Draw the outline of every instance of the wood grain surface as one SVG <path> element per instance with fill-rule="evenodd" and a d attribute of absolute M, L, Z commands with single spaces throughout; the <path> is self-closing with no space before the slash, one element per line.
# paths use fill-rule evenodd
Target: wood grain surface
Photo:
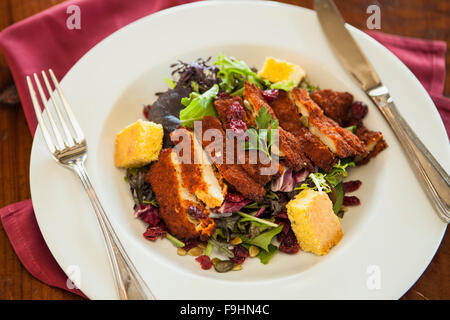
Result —
<path fill-rule="evenodd" d="M 366 8 L 373 3 L 381 7 L 381 31 L 394 34 L 444 41 L 450 46 L 450 1 L 431 0 L 335 0 L 346 22 L 365 30 L 367 17 Z M 29 163 L 32 140 L 20 105 L 8 105 L 0 103 L 0 207 L 19 201 L 30 198 L 29 179 Z M 0 299 L 82 299 L 77 296 L 68 292 L 48 286 L 31 276 L 21 264 L 12 247 L 1 225 L 0 226 Z M 449 251 L 450 239 L 447 232 L 435 257 L 422 276 L 410 290 L 401 299 L 450 299 Z M 12 24 L 62 1 L 58 0 L 0 0 L 0 30 Z M 13 83 L 6 63 L 0 52 L 0 92 Z M 312 8 L 313 0 L 288 0 L 284 2 Z M 448 73 L 446 79 L 445 94 L 450 96 L 450 82 Z M 447 53 L 446 62 L 448 70 L 450 62 L 450 55 Z"/>

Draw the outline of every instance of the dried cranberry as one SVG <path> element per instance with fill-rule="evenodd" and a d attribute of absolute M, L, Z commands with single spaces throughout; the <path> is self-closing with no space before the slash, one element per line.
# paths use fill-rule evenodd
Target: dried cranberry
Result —
<path fill-rule="evenodd" d="M 198 240 L 196 239 L 192 239 L 184 241 L 184 245 L 185 244 L 183 248 L 186 251 L 188 251 L 193 248 L 197 246 L 198 244 Z"/>
<path fill-rule="evenodd" d="M 229 96 L 228 92 L 225 91 L 221 91 L 218 96 L 220 96 L 218 97 L 223 99 L 225 98 L 228 98 Z"/>
<path fill-rule="evenodd" d="M 280 242 L 283 238 L 283 236 L 287 234 L 291 228 L 290 221 L 286 219 L 279 219 L 278 216 L 275 220 L 275 223 L 279 225 L 283 225 L 283 228 L 281 232 L 277 235 L 277 238 Z"/>
<path fill-rule="evenodd" d="M 200 255 L 202 256 L 198 256 L 195 260 L 200 263 L 202 269 L 205 270 L 209 270 L 212 266 L 213 265 L 209 257 L 205 255 Z"/>
<path fill-rule="evenodd" d="M 344 188 L 344 192 L 347 193 L 353 192 L 357 190 L 358 190 L 362 183 L 360 180 L 355 180 L 346 182 L 343 184 Z"/>
<path fill-rule="evenodd" d="M 279 250 L 284 253 L 293 254 L 297 253 L 300 249 L 298 242 L 295 235 L 292 230 L 291 228 L 288 233 L 282 237 L 282 241 L 280 243 Z"/>
<path fill-rule="evenodd" d="M 355 196 L 344 196 L 343 203 L 344 206 L 353 206 L 360 205 L 360 199 Z"/>
<path fill-rule="evenodd" d="M 264 90 L 262 94 L 265 99 L 270 102 L 274 100 L 278 97 L 279 93 L 279 90 L 277 89 L 267 89 L 269 90 Z"/>
<path fill-rule="evenodd" d="M 234 255 L 234 258 L 230 259 L 232 260 L 239 264 L 242 264 L 249 255 L 249 254 L 248 250 L 244 247 L 240 245 L 233 247 L 232 251 Z"/>
<path fill-rule="evenodd" d="M 143 112 L 144 115 L 146 119 L 149 119 L 149 114 L 148 114 L 150 110 L 151 106 L 152 105 L 144 105 Z"/>
<path fill-rule="evenodd" d="M 246 132 L 247 127 L 244 121 L 240 120 L 232 119 L 228 124 L 228 129 L 232 129 L 236 134 L 242 134 Z"/>
<path fill-rule="evenodd" d="M 149 226 L 143 235 L 147 240 L 156 241 L 159 235 L 161 238 L 161 239 L 165 237 L 167 233 L 167 229 L 165 225 L 161 222 L 156 226 Z"/>
<path fill-rule="evenodd" d="M 283 219 L 288 219 L 288 216 L 286 212 L 280 212 L 276 217 L 276 218 Z"/>
<path fill-rule="evenodd" d="M 348 125 L 354 125 L 358 123 L 365 117 L 368 112 L 368 106 L 364 103 L 359 101 L 355 101 L 350 108 L 348 120 Z"/>
<path fill-rule="evenodd" d="M 227 193 L 226 197 L 225 195 L 225 199 L 226 201 L 235 202 L 240 202 L 244 200 L 245 200 L 245 198 L 242 194 L 238 193 Z"/>
<path fill-rule="evenodd" d="M 135 212 L 136 217 L 149 224 L 149 226 L 156 226 L 158 225 L 160 221 L 159 217 L 159 213 L 158 209 L 149 204 L 145 205 L 141 204 L 140 205 L 136 207 Z"/>
<path fill-rule="evenodd" d="M 202 219 L 207 218 L 207 216 L 202 210 L 195 206 L 189 206 L 187 212 L 190 216 L 196 219 Z"/>
<path fill-rule="evenodd" d="M 242 120 L 244 115 L 244 110 L 242 106 L 238 101 L 234 101 L 228 108 L 226 114 L 226 116 L 228 121 L 235 120 Z"/>

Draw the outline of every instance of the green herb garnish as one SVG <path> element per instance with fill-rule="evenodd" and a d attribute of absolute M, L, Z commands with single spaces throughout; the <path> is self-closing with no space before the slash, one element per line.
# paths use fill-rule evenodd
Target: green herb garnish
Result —
<path fill-rule="evenodd" d="M 244 147 L 244 150 L 259 150 L 263 152 L 271 159 L 270 148 L 274 142 L 276 133 L 276 129 L 278 128 L 278 120 L 273 119 L 265 106 L 262 106 L 258 112 L 257 116 L 255 117 L 255 121 L 257 128 L 250 128 L 245 132 L 249 135 L 249 139 L 243 143 Z"/>

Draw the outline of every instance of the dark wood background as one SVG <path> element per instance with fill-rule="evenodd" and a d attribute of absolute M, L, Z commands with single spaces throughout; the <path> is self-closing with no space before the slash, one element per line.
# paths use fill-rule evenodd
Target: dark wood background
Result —
<path fill-rule="evenodd" d="M 366 28 L 366 9 L 370 4 L 378 4 L 381 9 L 381 31 L 394 34 L 437 40 L 445 40 L 450 47 L 450 1 L 433 0 L 335 0 L 337 5 L 346 21 L 355 26 L 362 29 Z M 29 162 L 32 140 L 23 112 L 20 105 L 8 105 L 0 103 L 0 207 L 19 201 L 30 198 L 29 181 Z M 32 277 L 22 265 L 14 252 L 8 239 L 0 224 L 0 299 L 80 299 L 78 296 L 46 285 Z M 425 272 L 413 287 L 401 299 L 450 299 L 449 251 L 450 239 L 447 233 L 435 257 Z M 0 0 L 0 30 L 16 22 L 58 3 L 63 0 Z M 0 92 L 12 84 L 12 80 L 6 63 L 0 52 Z M 285 0 L 285 2 L 311 8 L 313 0 Z M 449 72 L 446 78 L 445 95 L 450 95 Z M 447 53 L 446 63 L 449 70 L 450 56 Z"/>

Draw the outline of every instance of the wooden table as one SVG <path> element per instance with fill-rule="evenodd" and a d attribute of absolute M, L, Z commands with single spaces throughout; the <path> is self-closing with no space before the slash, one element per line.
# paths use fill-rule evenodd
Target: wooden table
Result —
<path fill-rule="evenodd" d="M 402 0 L 398 1 L 384 0 L 335 0 L 345 20 L 355 26 L 362 29 L 366 28 L 366 8 L 373 3 L 378 4 L 381 9 L 381 31 L 389 33 L 422 38 L 444 40 L 450 48 L 450 2 L 438 0 Z M 11 203 L 30 198 L 29 179 L 29 162 L 32 140 L 20 105 L 11 106 L 0 104 L 0 208 Z M 75 295 L 62 290 L 50 287 L 33 278 L 21 264 L 14 251 L 2 227 L 0 225 L 0 299 L 81 299 Z M 435 257 L 425 272 L 413 287 L 404 295 L 402 299 L 450 299 L 449 251 L 450 237 L 447 233 Z M 0 30 L 18 21 L 58 3 L 63 0 L 0 0 Z M 13 83 L 7 65 L 0 52 L 0 90 Z M 312 8 L 313 0 L 285 0 L 285 2 Z M 445 94 L 450 96 L 450 73 L 447 73 Z M 450 70 L 450 55 L 447 53 L 447 70 Z"/>

